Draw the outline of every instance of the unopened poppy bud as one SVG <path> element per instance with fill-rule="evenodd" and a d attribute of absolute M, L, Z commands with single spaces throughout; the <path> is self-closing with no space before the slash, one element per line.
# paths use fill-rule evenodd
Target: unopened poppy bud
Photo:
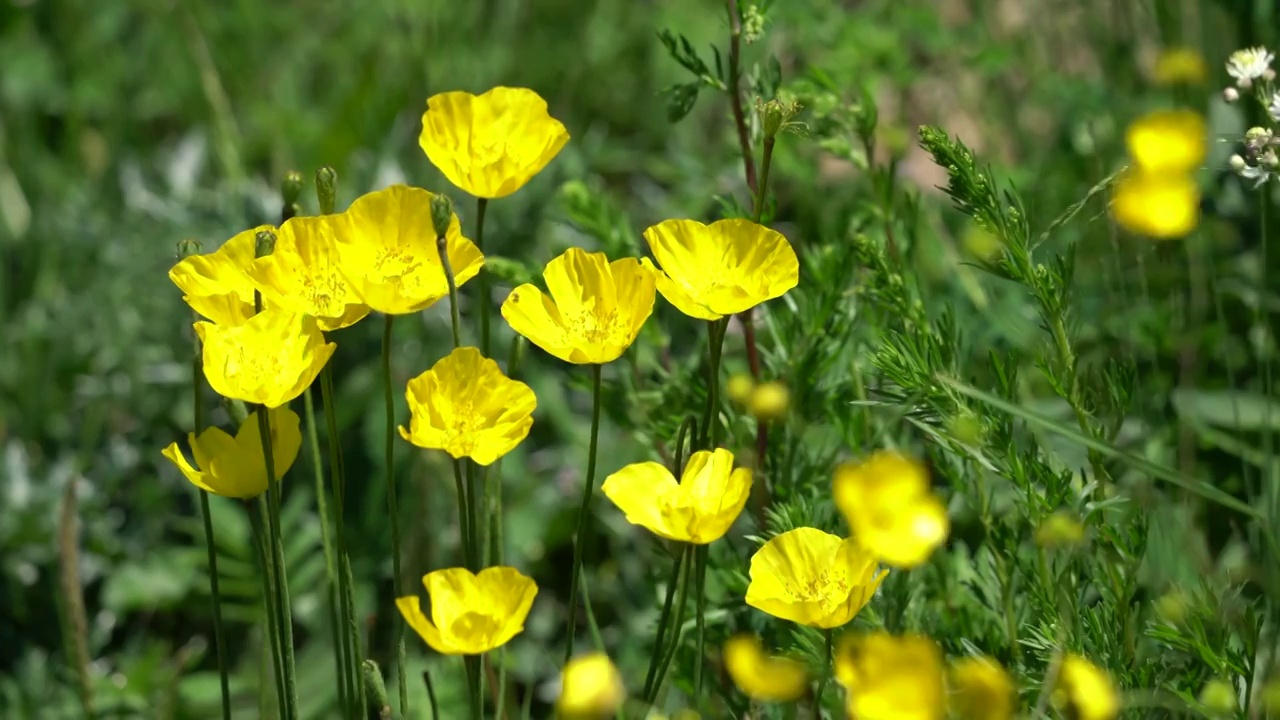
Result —
<path fill-rule="evenodd" d="M 790 398 L 789 390 L 782 383 L 775 381 L 770 381 L 755 387 L 750 396 L 750 410 L 760 420 L 774 420 L 784 416 L 789 406 Z"/>
<path fill-rule="evenodd" d="M 445 194 L 436 194 L 431 198 L 430 207 L 433 227 L 437 237 L 443 239 L 446 235 L 454 214 L 454 208 L 452 200 Z"/>
<path fill-rule="evenodd" d="M 202 250 L 202 245 L 198 240 L 192 239 L 184 239 L 177 244 L 177 255 L 179 260 L 196 255 L 200 254 Z"/>
<path fill-rule="evenodd" d="M 1046 548 L 1052 548 L 1065 547 L 1077 544 L 1083 539 L 1084 529 L 1078 520 L 1070 513 L 1066 511 L 1057 511 L 1044 520 L 1036 532 L 1035 537 L 1037 543 Z"/>
<path fill-rule="evenodd" d="M 325 165 L 318 169 L 315 174 L 316 193 L 319 207 L 321 214 L 330 214 L 334 212 L 336 197 L 337 173 L 331 166 Z"/>
<path fill-rule="evenodd" d="M 732 376 L 728 381 L 726 387 L 728 397 L 734 402 L 743 405 L 747 404 L 755 387 L 754 381 L 750 375 L 745 373 L 740 373 Z"/>
<path fill-rule="evenodd" d="M 1236 692 L 1230 683 L 1221 679 L 1212 679 L 1203 687 L 1199 696 L 1199 700 L 1207 709 L 1216 714 L 1228 714 L 1236 709 Z"/>
<path fill-rule="evenodd" d="M 296 204 L 299 199 L 304 180 L 300 172 L 292 170 L 286 173 L 282 181 L 281 189 L 283 205 L 288 206 Z"/>
<path fill-rule="evenodd" d="M 369 697 L 369 703 L 377 711 L 379 719 L 390 720 L 393 716 L 384 681 L 377 663 L 373 660 L 365 659 L 362 664 L 362 673 L 365 687 Z"/>
<path fill-rule="evenodd" d="M 270 230 L 263 230 L 258 232 L 255 238 L 255 257 L 259 258 L 271 255 L 274 251 L 276 242 L 276 235 Z"/>

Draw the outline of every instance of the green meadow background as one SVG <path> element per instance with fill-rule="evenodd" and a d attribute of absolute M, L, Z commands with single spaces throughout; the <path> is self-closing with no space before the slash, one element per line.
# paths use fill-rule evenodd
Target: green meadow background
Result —
<path fill-rule="evenodd" d="M 643 228 L 669 217 L 715 219 L 748 201 L 727 97 L 705 87 L 688 116 L 670 123 L 668 87 L 691 80 L 658 39 L 662 29 L 684 35 L 708 63 L 729 32 L 723 5 L 713 0 L 290 0 L 4 0 L 0 5 L 0 614 L 0 718 L 77 718 L 84 714 L 69 635 L 85 638 L 93 701 L 102 717 L 212 718 L 217 714 L 218 690 L 203 536 L 193 490 L 158 452 L 190 430 L 191 315 L 166 275 L 181 239 L 198 238 L 208 252 L 239 230 L 279 218 L 279 180 L 291 169 L 308 177 L 303 212 L 315 212 L 311 173 L 328 163 L 339 172 L 339 209 L 364 192 L 400 181 L 451 194 L 469 231 L 474 204 L 435 171 L 416 144 L 426 98 L 435 92 L 519 85 L 539 91 L 573 137 L 554 162 L 517 194 L 490 204 L 485 245 L 532 273 L 568 246 L 638 255 Z M 1259 0 L 785 0 L 770 6 L 763 38 L 743 48 L 747 73 L 778 73 L 806 104 L 807 134 L 780 139 L 772 179 L 778 227 L 801 253 L 835 252 L 880 229 L 870 174 L 831 109 L 871 99 L 878 110 L 878 163 L 896 162 L 896 183 L 918 201 L 904 273 L 966 340 L 950 361 L 962 379 L 991 352 L 1025 353 L 1029 375 L 1043 334 L 1026 290 L 975 268 L 973 227 L 936 188 L 947 176 L 915 142 L 919 124 L 936 125 L 959 137 L 1018 190 L 1038 232 L 1122 165 L 1124 124 L 1172 98 L 1149 83 L 1158 48 L 1183 43 L 1203 50 L 1210 81 L 1177 99 L 1206 113 L 1215 140 L 1207 165 L 1220 168 L 1256 112 L 1222 103 L 1225 55 L 1236 48 L 1277 41 L 1276 4 Z M 1195 271 L 1178 243 L 1158 245 L 1121 233 L 1106 219 L 1105 194 L 1096 194 L 1046 240 L 1046 251 L 1074 250 L 1071 328 L 1082 365 L 1116 361 L 1139 380 L 1119 446 L 1178 468 L 1188 414 L 1259 452 L 1280 420 L 1257 412 L 1242 426 L 1227 390 L 1260 407 L 1274 342 L 1276 294 L 1250 290 L 1275 273 L 1279 252 L 1261 253 L 1258 201 L 1229 173 L 1208 172 L 1202 236 L 1212 249 L 1213 294 L 1191 300 Z M 587 455 L 588 373 L 527 347 L 522 373 L 540 403 L 531 436 L 503 462 L 507 560 L 534 577 L 541 587 L 537 608 L 507 656 L 520 693 L 536 692 L 535 716 L 545 716 L 551 668 L 561 652 L 574 514 Z M 394 622 L 378 350 L 381 323 L 368 320 L 335 334 L 341 441 L 349 468 L 348 529 L 370 653 L 390 676 Z M 642 668 L 656 611 L 653 586 L 669 564 L 599 496 L 595 543 L 586 555 L 592 598 L 606 640 L 624 669 Z M 299 690 L 307 718 L 331 717 L 335 693 L 312 470 L 304 450 L 287 480 L 283 519 L 298 641 Z M 237 504 L 213 498 L 238 717 L 257 717 L 265 669 L 258 583 L 247 520 Z M 449 469 L 440 456 L 397 442 L 408 576 L 456 563 L 459 554 Z M 1172 490 L 1147 521 L 1149 563 L 1135 602 L 1150 603 L 1173 577 L 1196 578 L 1174 538 L 1193 532 L 1216 566 L 1250 554 L 1231 515 L 1189 503 Z M 622 363 L 607 370 L 600 478 L 670 440 L 680 415 L 663 413 L 664 387 Z M 393 363 L 402 422 L 404 382 L 432 365 L 450 346 L 444 303 L 396 323 Z M 699 356 L 700 328 L 661 301 L 635 352 L 641 364 Z M 770 350 L 770 372 L 792 385 L 805 423 L 838 428 L 855 409 L 802 387 L 810 377 Z M 443 706 L 461 708 L 462 674 L 409 637 L 414 717 L 427 717 L 421 670 L 432 667 Z M 1241 448 L 1192 435 L 1196 475 L 1240 495 Z M 83 590 L 85 627 L 70 621 L 66 566 Z M 1064 420 L 1071 417 L 1042 385 L 1025 405 Z M 872 319 L 829 330 L 865 338 L 862 353 L 875 349 Z M 1081 448 L 1046 437 L 1045 446 L 1081 468 Z M 821 278 L 852 294 L 865 276 L 851 272 Z M 741 339 L 729 336 L 728 370 L 745 370 Z M 1179 378 L 1188 346 L 1199 360 L 1193 385 Z M 830 476 L 816 469 L 795 482 L 823 490 Z M 974 522 L 958 516 L 952 543 L 973 536 Z M 870 410 L 888 424 L 905 412 L 887 403 Z M 498 321 L 495 348 L 509 347 L 513 333 Z M 513 277 L 497 283 L 495 303 L 504 297 Z"/>

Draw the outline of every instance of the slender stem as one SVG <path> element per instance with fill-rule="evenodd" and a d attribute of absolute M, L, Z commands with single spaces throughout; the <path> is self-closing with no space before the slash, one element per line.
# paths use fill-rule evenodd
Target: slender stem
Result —
<path fill-rule="evenodd" d="M 440 717 L 439 713 L 438 702 L 434 687 L 429 670 L 424 670 L 422 675 L 427 692 L 431 711 L 431 720 L 436 720 Z"/>
<path fill-rule="evenodd" d="M 481 521 L 484 515 L 477 489 L 478 482 L 476 478 L 475 465 L 468 461 L 463 461 L 466 475 L 465 489 L 469 514 L 468 520 L 470 533 L 469 541 L 471 570 L 474 574 L 480 572 L 484 556 L 483 546 L 481 540 Z"/>
<path fill-rule="evenodd" d="M 437 250 L 446 278 L 450 301 L 451 315 L 451 324 L 453 345 L 455 349 L 461 346 L 460 333 L 460 311 L 458 301 L 458 292 L 456 282 L 456 278 L 449 259 L 447 249 L 447 239 L 442 236 L 437 238 Z"/>
<path fill-rule="evenodd" d="M 468 681 L 468 697 L 471 716 L 472 720 L 482 720 L 483 714 L 483 702 L 481 680 L 481 667 L 480 656 L 474 655 L 468 655 L 463 657 Z"/>
<path fill-rule="evenodd" d="M 228 661 L 225 645 L 225 637 L 222 621 L 221 603 L 217 559 L 217 551 L 208 493 L 202 490 L 198 491 L 206 543 L 212 601 L 215 644 L 219 671 L 223 720 L 230 720 L 231 714 Z M 198 337 L 195 342 L 192 367 L 193 371 L 193 431 L 198 438 L 203 429 L 202 382 L 202 354 Z"/>
<path fill-rule="evenodd" d="M 274 685 L 277 697 L 277 712 L 286 717 L 288 704 L 286 694 L 278 618 L 276 613 L 273 563 L 271 559 L 269 534 L 266 530 L 269 514 L 266 497 L 259 496 L 258 513 L 249 512 L 259 555 L 264 603 L 267 619 L 268 639 L 271 652 Z"/>
<path fill-rule="evenodd" d="M 680 585 L 687 555 L 688 546 L 682 545 L 676 556 L 659 620 L 658 627 L 648 669 L 646 675 L 643 697 L 647 699 L 651 694 L 659 665 L 664 653 L 664 642 L 671 619 L 673 604 L 677 589 Z"/>
<path fill-rule="evenodd" d="M 693 547 L 689 546 L 685 549 L 688 556 L 685 561 L 678 592 L 674 617 L 674 625 L 672 629 L 669 646 L 661 661 L 647 700 L 651 702 L 656 699 L 661 690 L 667 671 L 679 649 L 683 625 L 684 612 L 687 602 L 689 587 L 695 576 L 694 567 Z"/>
<path fill-rule="evenodd" d="M 470 524 L 471 513 L 469 509 L 467 489 L 463 474 L 462 459 L 453 459 L 452 464 L 458 501 L 460 544 L 463 551 L 465 567 L 474 572 L 476 565 L 471 541 L 472 535 Z"/>
<path fill-rule="evenodd" d="M 702 448 L 707 449 L 714 448 L 716 441 L 716 428 L 718 424 L 718 412 L 719 370 L 727 319 L 708 322 L 709 344 L 709 361 L 708 398 L 704 413 L 702 429 L 703 437 L 700 444 Z"/>
<path fill-rule="evenodd" d="M 762 155 L 759 186 L 754 189 L 754 220 L 758 225 L 762 220 L 773 153 L 776 139 L 772 137 L 766 137 L 763 141 L 763 151 Z"/>
<path fill-rule="evenodd" d="M 744 164 L 744 170 L 747 184 L 752 193 L 756 192 L 757 185 L 750 139 L 740 91 L 741 63 L 741 20 L 737 0 L 726 0 L 730 26 L 730 47 L 728 92 L 730 96 L 734 120 Z"/>
<path fill-rule="evenodd" d="M 813 712 L 813 716 L 814 720 L 820 720 L 823 695 L 831 674 L 832 659 L 833 651 L 833 631 L 830 629 L 824 629 L 825 643 L 825 658 L 814 699 Z"/>
<path fill-rule="evenodd" d="M 701 697 L 703 667 L 705 659 L 705 623 L 706 601 L 706 580 L 708 549 L 706 545 L 694 546 L 696 597 L 695 609 L 696 627 L 696 650 L 693 685 L 693 699 L 696 704 Z"/>
<path fill-rule="evenodd" d="M 753 212 L 755 221 L 758 225 L 762 220 L 775 141 L 774 137 L 766 137 L 763 143 L 760 180 L 755 196 Z M 761 368 L 755 330 L 753 307 L 738 315 L 743 327 L 748 366 L 754 381 L 759 382 L 761 378 Z M 760 470 L 764 471 L 768 447 L 768 423 L 760 422 L 757 426 L 755 450 L 755 465 Z M 757 518 L 763 523 L 765 509 L 770 503 L 769 489 L 764 481 L 757 485 L 759 491 L 757 509 Z"/>
<path fill-rule="evenodd" d="M 585 545 L 588 538 L 590 507 L 593 492 L 601 411 L 602 365 L 596 364 L 591 366 L 592 378 L 592 415 L 587 474 L 584 484 L 575 537 L 571 577 L 568 624 L 566 630 L 566 645 L 564 659 L 566 664 L 571 657 L 574 645 L 573 641 L 577 610 L 577 598 L 583 561 L 582 556 Z"/>
<path fill-rule="evenodd" d="M 385 408 L 385 456 L 388 510 L 392 537 L 393 585 L 396 597 L 404 596 L 401 566 L 401 539 L 395 471 L 394 467 L 395 413 L 393 387 L 391 371 L 391 345 L 394 315 L 386 314 L 382 342 L 382 362 Z M 406 650 L 404 623 L 395 623 L 394 641 L 397 651 L 397 673 L 401 716 L 409 717 Z"/>
<path fill-rule="evenodd" d="M 498 649 L 498 666 L 499 664 L 498 677 L 496 682 L 497 692 L 495 700 L 496 711 L 499 717 L 505 720 L 508 718 L 507 698 L 507 668 L 505 660 L 505 647 Z"/>
<path fill-rule="evenodd" d="M 268 511 L 267 528 L 270 538 L 270 552 L 273 558 L 272 571 L 274 578 L 276 609 L 287 705 L 285 717 L 294 720 L 298 717 L 298 707 L 290 598 L 280 522 L 281 504 L 281 484 L 275 474 L 269 409 L 265 406 L 257 406 L 258 427 L 268 482 L 268 488 L 265 494 Z"/>
<path fill-rule="evenodd" d="M 311 387 L 304 392 L 304 403 L 308 438 L 314 475 L 318 519 L 320 524 L 328 587 L 329 611 L 332 640 L 336 654 L 335 661 L 339 704 L 344 713 L 350 714 L 351 710 L 347 682 L 346 666 L 347 661 L 342 642 L 342 630 L 339 604 L 337 571 L 325 497 L 324 476 L 314 403 Z"/>
<path fill-rule="evenodd" d="M 480 342 L 482 354 L 486 357 L 491 357 L 490 350 L 490 319 L 491 311 L 489 293 L 489 280 L 487 272 L 482 271 L 478 279 L 478 289 L 480 309 Z M 483 253 L 484 249 L 483 232 L 488 199 L 484 198 L 477 198 L 477 212 L 475 245 Z"/>

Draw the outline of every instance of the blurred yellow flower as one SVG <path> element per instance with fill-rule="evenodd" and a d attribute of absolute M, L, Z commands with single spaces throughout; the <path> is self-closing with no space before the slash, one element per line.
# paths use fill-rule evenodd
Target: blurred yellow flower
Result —
<path fill-rule="evenodd" d="M 805 665 L 795 660 L 780 656 L 771 656 L 766 653 L 759 637 L 740 633 L 728 639 L 723 648 L 723 657 L 726 669 L 734 684 L 747 696 L 760 702 L 789 702 L 798 698 L 806 692 L 809 686 L 809 678 Z"/>
<path fill-rule="evenodd" d="M 254 498 L 267 490 L 268 482 L 258 420 L 260 412 L 253 412 L 243 422 L 234 437 L 217 427 L 209 427 L 199 434 L 188 433 L 188 444 L 195 458 L 195 468 L 188 461 L 176 441 L 162 451 L 162 455 L 171 461 L 191 483 L 203 490 L 221 496 L 240 499 Z M 298 416 L 285 406 L 269 411 L 273 462 L 276 481 L 282 479 L 296 458 L 301 444 L 300 421 Z"/>
<path fill-rule="evenodd" d="M 419 596 L 397 597 L 396 604 L 405 620 L 431 648 L 445 655 L 478 655 L 502 646 L 523 630 L 524 623 L 537 593 L 537 587 L 533 580 L 511 567 L 489 567 L 474 575 L 463 567 L 435 571 L 423 576 L 422 580 L 430 600 L 431 618 L 426 617 L 421 610 Z"/>
<path fill-rule="evenodd" d="M 500 198 L 515 192 L 550 162 L 568 141 L 569 135 L 563 124 L 549 115 L 546 101 L 533 91 L 523 88 L 496 87 L 478 96 L 458 91 L 437 94 L 428 99 L 426 111 L 423 115 L 419 143 L 428 158 L 454 185 L 479 198 Z"/>
<path fill-rule="evenodd" d="M 283 224 L 276 232 L 276 241 L 273 253 L 254 260 L 246 272 L 272 306 L 315 317 L 322 331 L 330 331 L 352 325 L 368 314 L 370 308 L 361 302 L 341 271 L 336 248 L 335 231 L 342 222 L 341 215 L 326 215 L 315 217 L 294 217 Z"/>
<path fill-rule="evenodd" d="M 392 315 L 413 313 L 426 308 L 448 294 L 448 284 L 439 256 L 431 211 L 432 192 L 400 184 L 363 195 L 334 220 L 337 260 L 355 296 L 373 310 Z M 458 288 L 478 274 L 485 262 L 480 250 L 462 234 L 456 214 L 450 223 L 446 237 L 447 254 Z"/>
<path fill-rule="evenodd" d="M 1012 680 L 1006 671 L 990 658 L 969 656 L 954 662 L 948 672 L 949 697 L 948 703 L 953 715 L 961 720 L 1008 720 L 1013 717 L 1016 704 L 1016 693 Z"/>
<path fill-rule="evenodd" d="M 1069 710 L 1074 720 L 1110 720 L 1119 714 L 1120 700 L 1116 689 L 1107 673 L 1080 656 L 1068 655 L 1063 660 L 1053 697 L 1054 702 L 1060 709 Z"/>
<path fill-rule="evenodd" d="M 1216 715 L 1226 715 L 1232 713 L 1237 707 L 1237 690 L 1230 681 L 1219 678 L 1215 678 L 1208 681 L 1203 687 L 1198 696 L 1199 702 Z"/>
<path fill-rule="evenodd" d="M 1128 151 L 1136 166 L 1145 172 L 1158 174 L 1191 172 L 1199 168 L 1207 153 L 1207 127 L 1202 115 L 1188 110 L 1163 110 L 1150 113 L 1136 120 L 1127 128 L 1125 137 Z"/>
<path fill-rule="evenodd" d="M 225 397 L 276 408 L 297 397 L 310 385 L 336 349 L 335 343 L 327 343 L 314 318 L 281 310 L 268 309 L 235 327 L 198 321 L 194 326 L 203 346 L 202 363 L 206 379 L 215 392 Z"/>
<path fill-rule="evenodd" d="M 1171 239 L 1183 237 L 1195 229 L 1199 222 L 1200 210 L 1200 189 L 1190 176 L 1180 173 L 1156 175 L 1132 169 L 1123 175 L 1115 185 L 1111 208 L 1112 218 L 1127 231 L 1157 239 Z"/>
<path fill-rule="evenodd" d="M 749 407 L 752 414 L 759 420 L 775 420 L 783 417 L 786 413 L 790 403 L 790 394 L 788 388 L 783 383 L 776 381 L 770 381 L 758 385 L 753 388 L 749 400 Z"/>
<path fill-rule="evenodd" d="M 400 435 L 418 447 L 443 450 L 456 459 L 470 458 L 480 465 L 490 465 L 516 447 L 528 434 L 533 423 L 532 414 L 536 406 L 536 397 L 528 386 L 504 375 L 496 362 L 486 358 L 474 346 L 455 349 L 429 369 L 408 382 L 406 395 L 411 416 L 409 428 L 399 427 Z"/>
<path fill-rule="evenodd" d="M 183 300 L 198 313 L 212 322 L 222 325 L 233 325 L 241 323 L 254 315 L 254 284 L 247 272 L 254 262 L 256 235 L 262 231 L 274 231 L 275 227 L 263 225 L 238 233 L 212 253 L 190 256 L 177 263 L 169 272 L 170 280 L 184 292 Z"/>
<path fill-rule="evenodd" d="M 646 230 L 644 235 L 661 270 L 655 270 L 657 289 L 669 302 L 686 315 L 705 320 L 714 320 L 744 311 L 770 299 L 778 297 L 797 285 L 799 268 L 797 256 L 784 236 L 773 230 L 745 219 L 726 219 L 707 225 L 691 220 L 667 220 Z M 653 269 L 652 263 L 645 257 L 644 264 Z"/>
<path fill-rule="evenodd" d="M 1194 49 L 1185 47 L 1175 47 L 1163 50 L 1157 59 L 1154 71 L 1154 80 L 1161 85 L 1186 84 L 1192 85 L 1204 83 L 1208 73 L 1206 64 L 1202 55 Z"/>
<path fill-rule="evenodd" d="M 560 693 L 555 703 L 558 716 L 567 720 L 595 720 L 613 715 L 626 699 L 626 692 L 620 672 L 606 654 L 597 652 L 574 658 L 562 670 Z"/>
<path fill-rule="evenodd" d="M 1043 547 L 1051 548 L 1068 547 L 1083 541 L 1084 536 L 1084 527 L 1072 512 L 1064 510 L 1059 510 L 1046 517 L 1035 531 L 1035 541 Z"/>
<path fill-rule="evenodd" d="M 752 474 L 749 468 L 733 468 L 734 455 L 726 449 L 695 452 L 688 460 L 679 483 L 664 465 L 654 462 L 634 463 L 609 476 L 603 483 L 602 491 L 625 515 L 628 522 L 644 527 L 659 536 L 672 540 L 697 544 L 711 543 L 724 535 L 743 509 L 750 493 Z"/>
<path fill-rule="evenodd" d="M 726 388 L 727 396 L 734 402 L 744 405 L 748 404 L 751 398 L 752 393 L 755 388 L 755 384 L 751 375 L 747 373 L 739 373 L 730 377 L 726 384 Z"/>
<path fill-rule="evenodd" d="M 805 527 L 774 536 L 752 556 L 749 573 L 750 581 L 745 600 L 747 604 L 776 617 L 812 627 L 825 628 L 839 627 L 849 622 L 870 599 L 888 571 L 878 571 L 876 560 L 853 539 L 845 540 L 817 529 Z"/>
<path fill-rule="evenodd" d="M 514 289 L 501 307 L 502 315 L 514 330 L 550 354 L 564 361 L 580 364 L 602 364 L 615 360 L 629 347 L 652 312 L 655 296 L 655 274 L 631 257 L 610 263 L 603 253 L 589 253 L 577 248 L 571 248 L 547 264 L 543 274 L 550 296 L 531 284 L 524 284 Z"/>
<path fill-rule="evenodd" d="M 862 635 L 847 636 L 840 641 L 835 660 L 835 678 L 847 691 L 847 712 L 857 720 L 940 720 L 945 714 L 942 657 L 939 647 L 929 638 L 919 635 L 894 636 L 882 631 Z"/>
<path fill-rule="evenodd" d="M 879 451 L 862 463 L 844 463 L 835 470 L 833 489 L 835 504 L 850 524 L 854 536 L 873 554 L 892 567 L 909 568 L 924 562 L 938 545 L 948 536 L 949 524 L 945 507 L 930 491 L 927 471 L 921 463 L 893 451 Z"/>

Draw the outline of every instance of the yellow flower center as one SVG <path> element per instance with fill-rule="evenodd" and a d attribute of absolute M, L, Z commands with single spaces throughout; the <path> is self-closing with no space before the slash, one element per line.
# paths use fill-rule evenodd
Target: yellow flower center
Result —
<path fill-rule="evenodd" d="M 463 402 L 458 405 L 446 426 L 448 439 L 447 444 L 451 455 L 458 456 L 469 456 L 475 448 L 477 434 L 486 429 L 487 425 L 485 418 L 475 411 L 473 403 L 469 402 Z"/>
<path fill-rule="evenodd" d="M 833 610 L 848 599 L 851 583 L 847 572 L 840 569 L 824 569 L 813 578 L 793 578 L 793 582 L 786 582 L 784 587 L 789 601 L 798 602 L 818 603 L 826 612 Z"/>
<path fill-rule="evenodd" d="M 587 309 L 574 316 L 565 318 L 565 324 L 571 338 L 591 344 L 616 344 L 625 340 L 626 329 L 620 320 L 616 309 L 604 312 L 594 309 Z"/>

